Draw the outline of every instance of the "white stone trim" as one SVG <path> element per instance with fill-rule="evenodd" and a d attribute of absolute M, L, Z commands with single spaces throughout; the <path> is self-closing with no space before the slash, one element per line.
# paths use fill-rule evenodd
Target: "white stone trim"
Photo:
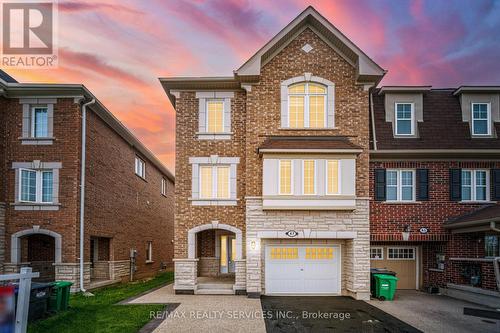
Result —
<path fill-rule="evenodd" d="M 205 230 L 218 229 L 226 230 L 234 233 L 236 237 L 236 260 L 240 260 L 243 258 L 242 251 L 242 231 L 236 227 L 225 224 L 221 224 L 216 221 L 211 222 L 213 223 L 197 226 L 193 228 L 188 231 L 188 259 L 191 260 L 195 259 L 196 255 L 196 235 L 197 233 Z"/>
<path fill-rule="evenodd" d="M 21 144 L 26 145 L 51 145 L 54 139 L 53 134 L 54 105 L 58 103 L 56 98 L 20 98 L 18 103 L 22 105 L 22 123 Z M 33 107 L 47 107 L 47 137 L 39 138 L 34 137 L 32 131 L 33 121 L 32 117 L 33 113 Z"/>
<path fill-rule="evenodd" d="M 19 231 L 11 235 L 11 262 L 15 264 L 19 263 L 21 258 L 21 237 L 34 234 L 42 234 L 50 236 L 55 239 L 55 263 L 62 263 L 62 236 L 55 232 L 45 229 L 40 229 L 39 226 L 33 226 L 33 228 Z"/>
<path fill-rule="evenodd" d="M 189 163 L 192 164 L 239 164 L 240 158 L 238 157 L 220 157 L 217 155 L 212 155 L 209 157 L 190 157 L 189 159 Z"/>
<path fill-rule="evenodd" d="M 196 91 L 195 96 L 199 100 L 198 107 L 198 118 L 199 122 L 198 127 L 198 139 L 203 140 L 226 140 L 231 138 L 231 101 L 234 97 L 234 92 L 230 91 Z M 207 133 L 207 99 L 223 99 L 223 123 L 224 133 Z"/>
<path fill-rule="evenodd" d="M 304 73 L 304 75 L 299 76 L 288 79 L 281 82 L 281 127 L 289 129 L 288 112 L 288 87 L 292 84 L 302 82 L 313 82 L 322 84 L 327 87 L 327 92 L 326 129 L 330 129 L 335 128 L 335 84 L 329 80 L 316 76 L 315 76 L 310 73 Z M 308 111 L 305 109 L 305 118 Z"/>

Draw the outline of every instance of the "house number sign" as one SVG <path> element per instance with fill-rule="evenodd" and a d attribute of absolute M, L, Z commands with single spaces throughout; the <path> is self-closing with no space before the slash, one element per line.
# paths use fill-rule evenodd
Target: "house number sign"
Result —
<path fill-rule="evenodd" d="M 290 230 L 285 233 L 288 237 L 296 237 L 298 234 L 298 232 L 294 230 Z"/>

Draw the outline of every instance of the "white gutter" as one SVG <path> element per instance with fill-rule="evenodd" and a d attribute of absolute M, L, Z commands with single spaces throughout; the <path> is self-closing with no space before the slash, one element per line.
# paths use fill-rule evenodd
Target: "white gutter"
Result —
<path fill-rule="evenodd" d="M 96 101 L 94 97 L 91 101 L 83 104 L 81 109 L 82 111 L 82 126 L 81 159 L 81 173 L 80 196 L 80 291 L 85 294 L 86 292 L 84 285 L 84 215 L 85 193 L 85 180 L 86 158 L 86 107 L 95 103 Z"/>

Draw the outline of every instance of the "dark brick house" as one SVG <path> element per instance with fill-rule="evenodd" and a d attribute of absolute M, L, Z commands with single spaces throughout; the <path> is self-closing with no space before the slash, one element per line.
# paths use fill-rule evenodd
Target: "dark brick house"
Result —
<path fill-rule="evenodd" d="M 370 170 L 370 190 L 371 266 L 395 270 L 400 278 L 400 288 L 411 289 L 438 287 L 451 295 L 460 296 L 474 292 L 488 296 L 487 290 L 498 290 L 499 271 L 495 274 L 495 257 L 499 257 L 499 230 L 495 223 L 500 220 L 499 208 L 500 192 L 500 110 L 499 102 L 500 87 L 463 87 L 453 89 L 432 89 L 428 87 L 383 87 L 372 92 L 373 107 L 371 111 Z"/>
<path fill-rule="evenodd" d="M 3 71 L 0 80 L 0 263 L 2 272 L 18 271 L 21 266 L 28 265 L 41 272 L 41 280 L 69 280 L 74 282 L 73 290 L 79 290 L 80 267 L 83 266 L 84 289 L 125 279 L 150 276 L 171 266 L 173 254 L 173 211 L 174 177 L 160 161 L 82 85 L 18 83 Z M 83 264 L 80 259 L 80 221 L 83 221 Z M 135 268 L 131 264 L 131 250 L 134 254 Z M 81 138 L 85 129 L 85 145 Z M 83 211 L 80 204 L 84 192 Z M 82 174 L 82 161 L 86 168 Z"/>

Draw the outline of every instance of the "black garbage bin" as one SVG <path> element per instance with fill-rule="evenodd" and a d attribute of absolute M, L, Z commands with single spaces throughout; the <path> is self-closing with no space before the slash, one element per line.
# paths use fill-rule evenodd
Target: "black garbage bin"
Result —
<path fill-rule="evenodd" d="M 371 294 L 374 295 L 375 295 L 376 280 L 375 279 L 374 275 L 377 274 L 382 274 L 396 276 L 396 272 L 383 268 L 371 268 L 370 271 L 370 284 Z"/>
<path fill-rule="evenodd" d="M 54 283 L 44 283 L 32 282 L 31 287 L 29 303 L 28 320 L 29 322 L 40 319 L 45 317 L 48 311 L 48 306 L 50 297 Z M 18 289 L 19 287 L 17 283 L 15 284 L 16 304 L 17 307 Z"/>

